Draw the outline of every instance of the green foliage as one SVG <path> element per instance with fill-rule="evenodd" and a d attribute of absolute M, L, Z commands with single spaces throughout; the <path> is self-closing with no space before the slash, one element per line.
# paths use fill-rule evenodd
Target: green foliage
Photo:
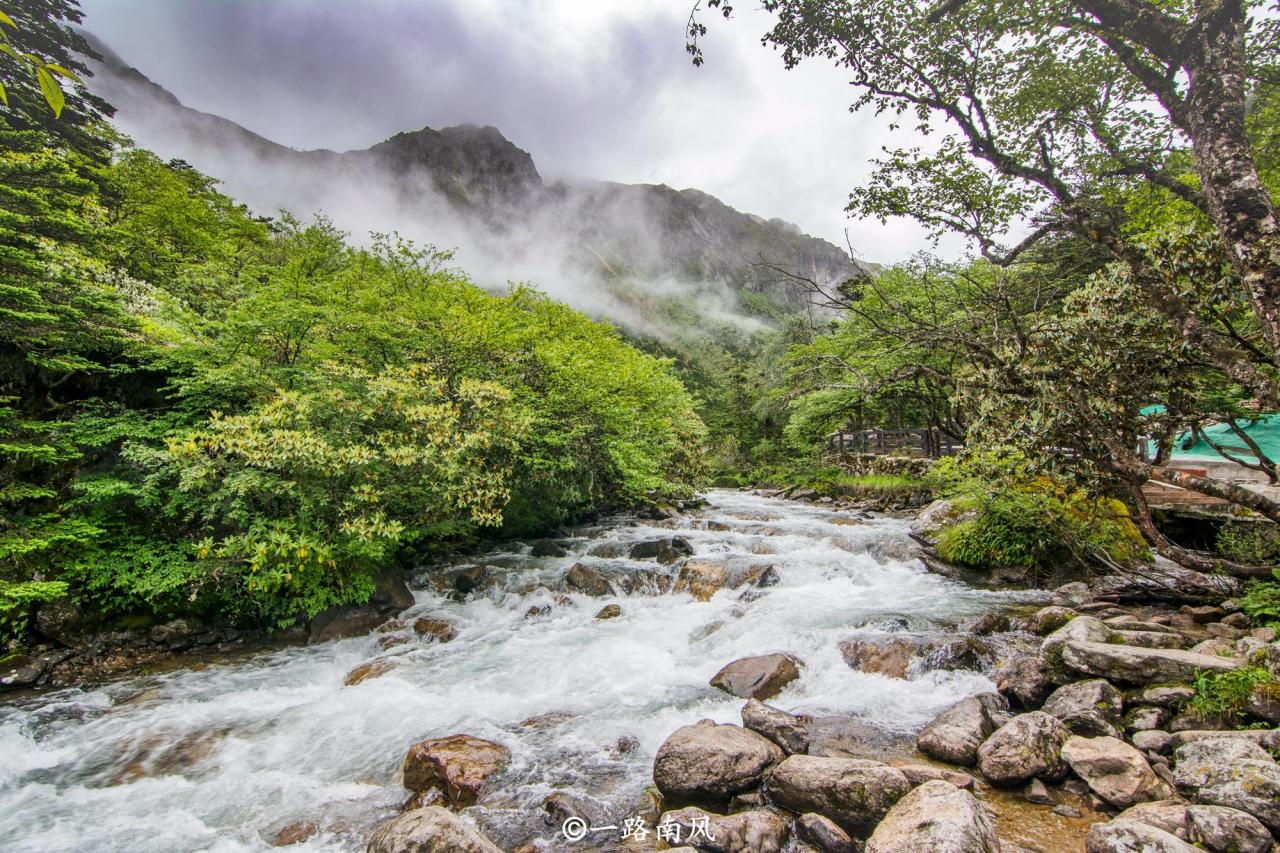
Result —
<path fill-rule="evenodd" d="M 0 581 L 21 592 L 22 615 L 59 585 L 92 610 L 163 617 L 194 614 L 235 621 L 284 625 L 333 605 L 367 600 L 376 574 L 388 566 L 475 536 L 539 532 L 592 510 L 690 494 L 700 481 L 705 430 L 669 361 L 642 354 L 611 329 L 524 287 L 497 297 L 447 267 L 450 254 L 378 234 L 368 249 L 355 248 L 327 221 L 258 220 L 188 165 L 127 148 L 105 169 L 37 134 L 5 132 L 9 145 L 0 155 L 0 353 L 11 369 L 0 382 Z M 20 629 L 17 616 L 0 624 L 0 640 Z"/>
<path fill-rule="evenodd" d="M 1254 581 L 1239 600 L 1243 611 L 1256 621 L 1265 624 L 1280 624 L 1280 569 L 1273 571 L 1275 581 Z"/>
<path fill-rule="evenodd" d="M 1260 689 L 1280 695 L 1280 685 L 1274 681 L 1266 667 L 1248 666 L 1225 672 L 1199 672 L 1194 683 L 1196 694 L 1187 704 L 1187 709 L 1197 714 L 1208 716 L 1220 716 L 1230 721 L 1239 721 L 1255 691 Z"/>
<path fill-rule="evenodd" d="M 1046 476 L 1028 474 L 1018 453 L 989 452 L 969 458 L 940 460 L 927 477 L 941 496 L 954 500 L 959 511 L 971 516 L 943 530 L 936 547 L 946 561 L 982 569 L 1012 569 L 1032 573 L 1049 571 L 1068 562 L 1091 567 L 1134 566 L 1149 559 L 1148 547 L 1123 503 L 1113 499 L 1096 497 Z"/>
<path fill-rule="evenodd" d="M 312 617 L 327 606 L 365 599 L 371 589 L 370 576 L 390 563 L 400 545 L 424 539 L 454 539 L 478 526 L 498 526 L 509 494 L 514 452 L 527 432 L 528 420 L 512 409 L 510 392 L 493 383 L 463 379 L 454 389 L 421 365 L 368 374 L 351 367 L 323 369 L 318 387 L 308 392 L 284 392 L 245 415 L 214 415 L 206 428 L 170 437 L 163 452 L 132 451 L 152 471 L 144 506 L 153 504 L 191 527 L 212 532 L 198 544 L 197 558 L 242 580 L 265 614 L 286 624 L 300 611 Z"/>
<path fill-rule="evenodd" d="M 68 584 L 58 581 L 31 581 L 14 583 L 0 580 L 0 638 L 15 637 L 21 635 L 25 629 L 32 605 L 55 600 L 66 594 Z"/>
<path fill-rule="evenodd" d="M 1280 560 L 1280 528 L 1276 524 L 1263 521 L 1253 523 L 1229 521 L 1220 526 L 1216 540 L 1216 545 L 1218 552 L 1229 559 L 1242 564 L 1259 566 L 1273 564 Z"/>

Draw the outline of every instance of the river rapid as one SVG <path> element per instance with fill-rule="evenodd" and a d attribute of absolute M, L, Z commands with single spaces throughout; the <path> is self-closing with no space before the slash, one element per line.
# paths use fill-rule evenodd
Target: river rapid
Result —
<path fill-rule="evenodd" d="M 783 650 L 804 660 L 803 674 L 769 704 L 835 721 L 836 727 L 890 743 L 914 734 L 948 704 L 994 686 L 985 672 L 929 670 L 903 681 L 854 671 L 842 659 L 837 643 L 861 633 L 955 631 L 987 613 L 1019 605 L 1028 595 L 975 589 L 927 572 L 909 553 L 908 523 L 722 489 L 707 494 L 708 506 L 659 523 L 623 516 L 570 531 L 564 557 L 532 557 L 527 545 L 509 545 L 470 561 L 489 565 L 497 583 L 462 600 L 433 588 L 426 567 L 415 580 L 416 604 L 405 617 L 433 616 L 457 626 L 457 638 L 445 644 L 417 640 L 383 650 L 379 634 L 295 648 L 88 689 L 61 690 L 0 704 L 0 849 L 7 851 L 264 851 L 277 830 L 297 821 L 314 822 L 320 832 L 289 850 L 361 851 L 375 824 L 394 814 L 407 797 L 397 775 L 408 746 L 427 738 L 464 733 L 500 742 L 512 752 L 512 764 L 492 793 L 468 813 L 503 848 L 557 835 L 542 817 L 542 800 L 556 790 L 594 799 L 605 812 L 622 817 L 634 809 L 650 779 L 654 754 L 672 730 L 703 718 L 737 723 L 742 702 L 707 685 L 722 665 L 744 656 Z M 634 542 L 674 535 L 686 537 L 697 557 L 773 563 L 778 583 L 763 589 L 724 589 L 704 603 L 685 593 L 642 591 L 600 599 L 565 590 L 564 575 L 579 560 L 615 578 L 656 564 L 585 554 L 622 552 Z M 387 673 L 347 687 L 343 680 L 355 667 L 380 657 L 395 664 Z M 622 615 L 603 621 L 593 617 L 606 603 L 619 603 Z M 656 567 L 675 576 L 679 564 Z"/>

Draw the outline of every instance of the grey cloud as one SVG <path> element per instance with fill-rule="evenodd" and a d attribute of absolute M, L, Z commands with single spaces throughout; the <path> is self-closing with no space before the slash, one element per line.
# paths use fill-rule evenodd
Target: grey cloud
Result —
<path fill-rule="evenodd" d="M 86 24 L 131 63 L 195 108 L 222 115 L 277 141 L 298 148 L 358 149 L 403 130 L 470 122 L 493 125 L 532 154 L 543 174 L 698 187 L 745 211 L 792 220 L 809 232 L 843 245 L 845 227 L 866 260 L 891 261 L 925 245 L 917 229 L 905 223 L 846 222 L 843 210 L 848 191 L 866 172 L 866 162 L 888 138 L 882 121 L 847 112 L 849 92 L 839 71 L 815 65 L 785 72 L 776 56 L 757 42 L 768 20 L 749 10 L 712 30 L 706 67 L 694 70 L 682 48 L 686 0 L 606 4 L 596 0 L 463 0 L 343 2 L 332 0 L 85 0 Z"/>

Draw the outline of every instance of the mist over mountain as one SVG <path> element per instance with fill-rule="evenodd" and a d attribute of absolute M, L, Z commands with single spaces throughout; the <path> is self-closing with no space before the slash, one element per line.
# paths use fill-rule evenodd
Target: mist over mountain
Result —
<path fill-rule="evenodd" d="M 403 132 L 363 150 L 299 150 L 280 145 L 224 118 L 192 109 L 97 40 L 93 46 L 102 55 L 89 86 L 117 107 L 116 124 L 139 144 L 165 157 L 184 160 L 223 182 L 230 193 L 262 215 L 287 210 L 299 216 L 325 215 L 360 241 L 370 233 L 396 231 L 419 242 L 457 250 L 457 263 L 479 284 L 497 290 L 514 281 L 528 282 L 547 293 L 597 316 L 606 316 L 638 333 L 669 338 L 672 303 L 696 309 L 698 320 L 754 328 L 769 312 L 807 308 L 804 278 L 829 286 L 857 275 L 862 268 L 837 246 L 803 233 L 794 224 L 740 212 L 696 189 L 676 190 L 665 185 L 543 180 L 531 156 L 494 128 L 471 125 Z"/>

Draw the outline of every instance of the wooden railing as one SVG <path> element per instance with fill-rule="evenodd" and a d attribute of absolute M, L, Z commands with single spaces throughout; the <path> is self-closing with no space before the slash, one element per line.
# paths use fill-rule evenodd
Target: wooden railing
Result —
<path fill-rule="evenodd" d="M 913 429 L 873 429 L 835 432 L 826 437 L 828 453 L 912 456 L 932 458 L 955 455 L 965 446 L 939 430 L 928 428 Z"/>

